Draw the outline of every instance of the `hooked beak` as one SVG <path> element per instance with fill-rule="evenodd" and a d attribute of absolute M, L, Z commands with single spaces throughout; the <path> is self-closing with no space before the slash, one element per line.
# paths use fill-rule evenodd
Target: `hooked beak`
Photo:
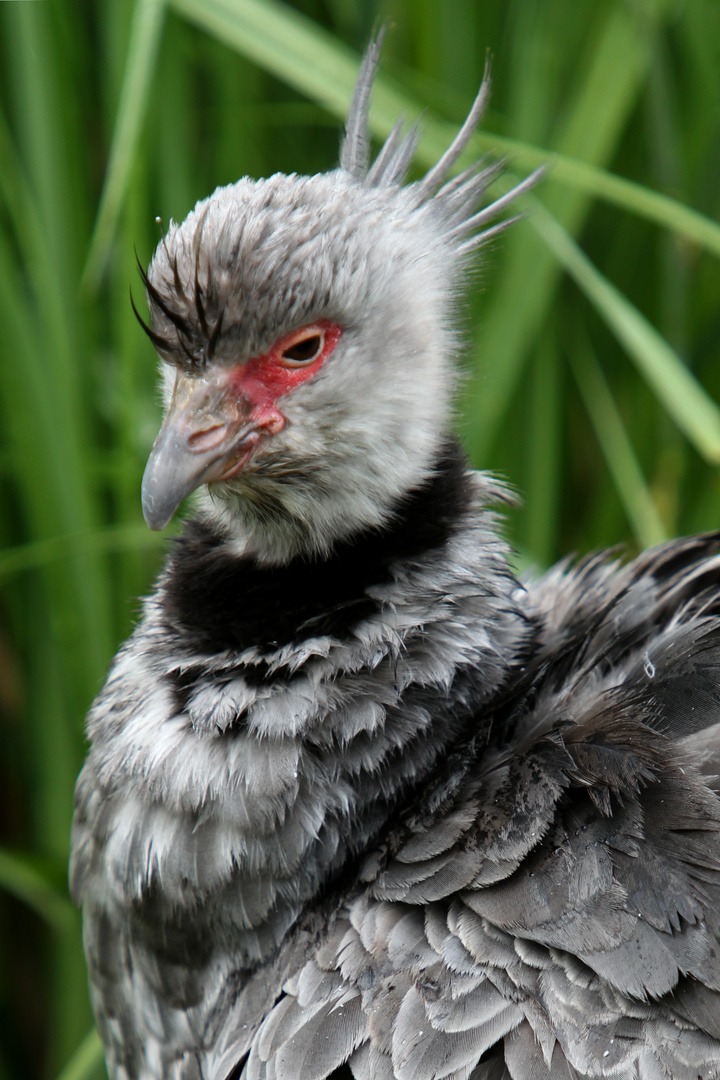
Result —
<path fill-rule="evenodd" d="M 263 434 L 275 433 L 285 422 L 277 410 L 258 410 L 232 381 L 231 369 L 216 367 L 199 376 L 178 372 L 170 406 L 147 462 L 142 484 L 142 506 L 145 519 L 151 529 L 160 530 L 168 524 L 182 500 L 202 484 L 229 479 L 246 463 Z"/>

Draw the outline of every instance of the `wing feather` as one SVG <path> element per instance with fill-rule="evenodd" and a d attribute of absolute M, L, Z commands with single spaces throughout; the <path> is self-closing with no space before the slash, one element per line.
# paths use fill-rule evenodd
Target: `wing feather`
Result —
<path fill-rule="evenodd" d="M 484 744 L 472 742 L 448 764 L 448 771 L 397 823 L 384 847 L 366 862 L 364 884 L 341 904 L 334 927 L 293 979 L 255 1037 L 245 1076 L 250 1080 L 321 1080 L 345 1061 L 357 1080 L 589 1080 L 612 1076 L 625 1080 L 719 1080 L 720 1071 L 720 800 L 708 762 L 720 761 L 720 631 L 714 624 L 719 572 L 715 554 L 701 568 L 703 545 L 684 543 L 618 571 L 594 559 L 567 573 L 569 593 L 579 590 L 558 624 L 548 628 L 548 651 L 499 710 Z M 594 608 L 584 591 L 602 580 L 606 606 Z M 554 601 L 561 591 L 555 571 Z"/>

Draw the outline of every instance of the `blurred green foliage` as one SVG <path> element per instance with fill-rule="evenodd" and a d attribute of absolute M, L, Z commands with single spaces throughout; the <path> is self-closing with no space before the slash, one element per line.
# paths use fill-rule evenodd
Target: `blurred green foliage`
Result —
<path fill-rule="evenodd" d="M 546 179 L 525 202 L 526 218 L 485 253 L 466 305 L 466 372 L 461 427 L 475 464 L 506 474 L 525 497 L 507 526 L 524 564 L 545 565 L 564 553 L 620 543 L 632 550 L 670 535 L 717 527 L 720 459 L 720 229 L 720 7 L 715 0 L 299 0 L 287 7 L 274 0 L 18 0 L 0 4 L 0 578 L 0 823 L 0 1080 L 57 1076 L 70 1080 L 104 1075 L 87 1001 L 78 918 L 66 895 L 65 872 L 74 780 L 83 758 L 83 715 L 158 568 L 164 544 L 145 530 L 139 508 L 140 475 L 159 420 L 153 351 L 131 315 L 128 288 L 141 298 L 133 248 L 146 263 L 166 221 L 182 219 L 198 198 L 244 174 L 325 170 L 336 162 L 339 129 L 361 50 L 379 21 L 391 21 L 373 111 L 373 132 L 381 137 L 402 108 L 409 120 L 426 110 L 417 167 L 430 164 L 465 115 L 491 51 L 494 95 L 475 151 L 498 149 L 518 176 L 542 160 L 551 162 Z"/>

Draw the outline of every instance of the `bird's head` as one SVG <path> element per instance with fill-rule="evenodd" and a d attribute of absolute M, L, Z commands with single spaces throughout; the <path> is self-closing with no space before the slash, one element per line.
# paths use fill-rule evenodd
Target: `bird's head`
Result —
<path fill-rule="evenodd" d="M 369 168 L 366 112 L 380 45 L 376 41 L 365 56 L 348 121 L 339 169 L 311 177 L 279 175 L 257 181 L 244 178 L 201 201 L 180 226 L 171 223 L 144 278 L 152 318 L 149 333 L 164 363 L 165 419 L 150 456 L 143 481 L 143 510 L 150 528 L 164 528 L 186 494 L 205 485 L 212 512 L 246 550 L 268 561 L 283 561 L 299 553 L 323 553 L 361 529 L 387 523 L 404 495 L 427 478 L 448 436 L 455 382 L 455 299 L 466 255 L 501 226 L 484 227 L 511 198 L 507 195 L 478 214 L 477 204 L 499 168 L 471 169 L 445 184 L 446 177 L 474 130 L 487 96 L 487 78 L 465 124 L 443 158 L 420 182 L 402 186 L 415 144 L 415 131 L 401 139 L 399 123 Z"/>

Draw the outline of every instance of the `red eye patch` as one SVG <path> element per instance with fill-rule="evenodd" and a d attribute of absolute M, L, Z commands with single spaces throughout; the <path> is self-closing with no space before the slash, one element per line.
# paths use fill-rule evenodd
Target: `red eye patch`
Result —
<path fill-rule="evenodd" d="M 238 390 L 257 408 L 263 409 L 274 405 L 275 401 L 312 377 L 326 361 L 342 335 L 342 328 L 329 320 L 324 319 L 299 329 L 277 341 L 268 352 L 258 357 L 254 357 L 232 371 L 231 380 Z"/>

